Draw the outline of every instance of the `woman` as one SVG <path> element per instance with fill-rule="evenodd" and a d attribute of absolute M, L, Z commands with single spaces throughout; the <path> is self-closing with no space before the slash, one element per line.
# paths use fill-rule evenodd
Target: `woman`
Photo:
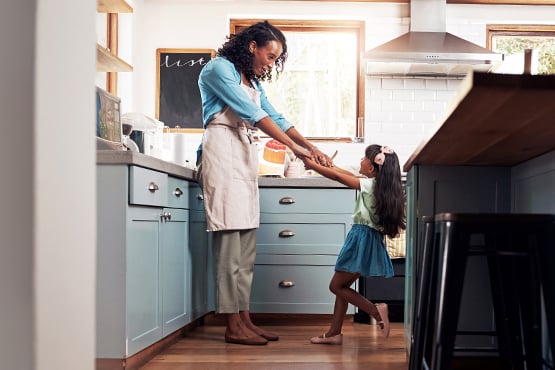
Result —
<path fill-rule="evenodd" d="M 282 70 L 287 56 L 286 40 L 282 32 L 265 20 L 255 24 L 228 38 L 217 52 L 217 57 L 206 64 L 198 78 L 203 107 L 203 119 L 205 130 L 200 150 L 201 182 L 203 188 L 208 231 L 213 231 L 213 250 L 216 279 L 216 312 L 226 315 L 227 325 L 225 335 L 225 342 L 250 345 L 265 345 L 270 340 L 278 340 L 278 336 L 254 325 L 251 320 L 249 310 L 251 286 L 256 249 L 256 230 L 259 226 L 258 161 L 257 148 L 252 135 L 253 130 L 258 129 L 289 147 L 298 158 L 311 158 L 326 166 L 331 165 L 331 159 L 307 140 L 270 104 L 261 85 L 260 81 L 271 81 L 274 66 L 278 75 Z"/>

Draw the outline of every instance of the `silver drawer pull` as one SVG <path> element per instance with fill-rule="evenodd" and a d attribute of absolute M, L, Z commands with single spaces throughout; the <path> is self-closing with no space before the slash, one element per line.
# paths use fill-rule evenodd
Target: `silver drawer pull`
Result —
<path fill-rule="evenodd" d="M 153 182 L 150 182 L 148 186 L 148 190 L 151 192 L 156 192 L 154 191 L 159 190 L 159 188 L 157 184 Z"/>
<path fill-rule="evenodd" d="M 177 197 L 181 197 L 179 196 L 183 195 L 183 191 L 180 188 L 176 188 L 174 192 L 174 195 Z"/>
<path fill-rule="evenodd" d="M 295 200 L 291 197 L 284 197 L 279 200 L 279 204 L 291 204 L 295 203 Z"/>
<path fill-rule="evenodd" d="M 282 238 L 293 237 L 295 235 L 294 231 L 290 230 L 283 230 L 279 232 L 279 237 Z"/>
<path fill-rule="evenodd" d="M 203 194 L 199 194 L 201 193 L 197 194 L 197 200 L 204 200 L 204 198 Z"/>
<path fill-rule="evenodd" d="M 279 286 L 281 287 L 288 288 L 295 286 L 295 281 L 283 280 L 279 282 Z"/>

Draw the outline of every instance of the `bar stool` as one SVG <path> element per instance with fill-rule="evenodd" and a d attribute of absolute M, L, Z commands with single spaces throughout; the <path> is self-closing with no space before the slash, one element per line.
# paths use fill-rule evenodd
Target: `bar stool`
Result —
<path fill-rule="evenodd" d="M 436 292 L 435 299 L 431 298 L 427 319 L 433 326 L 427 325 L 424 335 L 419 338 L 425 340 L 421 366 L 432 369 L 448 369 L 452 362 L 458 321 L 467 260 L 471 256 L 486 256 L 492 296 L 497 344 L 499 356 L 505 366 L 514 369 L 539 369 L 542 365 L 540 288 L 543 288 L 552 352 L 555 348 L 554 314 L 553 307 L 555 272 L 553 267 L 555 219 L 554 215 L 514 214 L 461 214 L 443 213 L 435 216 L 434 243 L 437 248 L 437 256 L 432 251 L 430 271 L 432 275 L 428 284 L 431 293 Z M 475 234 L 483 235 L 483 245 L 475 245 L 470 241 Z"/>
<path fill-rule="evenodd" d="M 429 293 L 436 290 L 436 285 L 430 286 L 431 280 L 431 268 L 437 258 L 434 253 L 437 248 L 433 248 L 434 226 L 434 216 L 424 216 L 421 221 L 422 233 L 422 237 L 417 248 L 414 257 L 416 262 L 413 266 L 414 270 L 413 277 L 416 282 L 415 286 L 414 303 L 414 311 L 412 323 L 411 344 L 411 348 L 409 360 L 409 370 L 416 370 L 422 368 L 424 358 L 430 358 L 431 354 L 429 350 L 424 353 L 425 348 L 431 348 L 431 334 L 426 337 L 426 333 L 432 333 L 433 327 L 433 322 L 431 316 L 431 311 L 427 310 L 435 301 L 435 296 Z"/>

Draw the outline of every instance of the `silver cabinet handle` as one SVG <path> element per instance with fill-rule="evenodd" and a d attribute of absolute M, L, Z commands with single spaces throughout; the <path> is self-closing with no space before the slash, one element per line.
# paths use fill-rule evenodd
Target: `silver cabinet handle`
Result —
<path fill-rule="evenodd" d="M 293 237 L 295 235 L 294 231 L 290 230 L 283 230 L 278 233 L 279 237 L 282 238 Z"/>
<path fill-rule="evenodd" d="M 167 212 L 166 212 L 160 214 L 160 217 L 162 221 L 166 221 L 171 220 L 171 213 Z"/>
<path fill-rule="evenodd" d="M 174 195 L 177 197 L 181 197 L 179 196 L 183 195 L 183 191 L 180 188 L 176 188 L 174 191 Z"/>
<path fill-rule="evenodd" d="M 295 200 L 291 197 L 284 197 L 279 200 L 279 204 L 291 204 L 295 203 Z"/>
<path fill-rule="evenodd" d="M 279 287 L 288 288 L 295 286 L 295 282 L 293 281 L 287 280 L 283 280 L 279 282 Z"/>
<path fill-rule="evenodd" d="M 204 198 L 203 194 L 199 194 L 201 193 L 197 194 L 197 200 L 204 200 Z"/>
<path fill-rule="evenodd" d="M 158 185 L 154 182 L 150 182 L 148 186 L 148 190 L 151 192 L 155 192 L 156 190 L 160 190 L 159 189 Z"/>

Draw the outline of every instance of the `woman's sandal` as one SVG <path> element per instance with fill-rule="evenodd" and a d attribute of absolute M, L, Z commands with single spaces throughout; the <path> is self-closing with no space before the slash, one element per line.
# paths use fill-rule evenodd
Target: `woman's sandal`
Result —
<path fill-rule="evenodd" d="M 314 344 L 323 344 L 338 345 L 342 345 L 343 333 L 329 337 L 328 336 L 327 338 L 325 333 L 320 337 L 321 336 L 314 337 L 310 339 L 310 342 Z"/>
<path fill-rule="evenodd" d="M 375 305 L 379 313 L 382 320 L 377 322 L 378 325 L 380 325 L 381 331 L 385 338 L 389 338 L 390 328 L 390 324 L 388 316 L 388 305 L 384 303 L 380 303 Z"/>

